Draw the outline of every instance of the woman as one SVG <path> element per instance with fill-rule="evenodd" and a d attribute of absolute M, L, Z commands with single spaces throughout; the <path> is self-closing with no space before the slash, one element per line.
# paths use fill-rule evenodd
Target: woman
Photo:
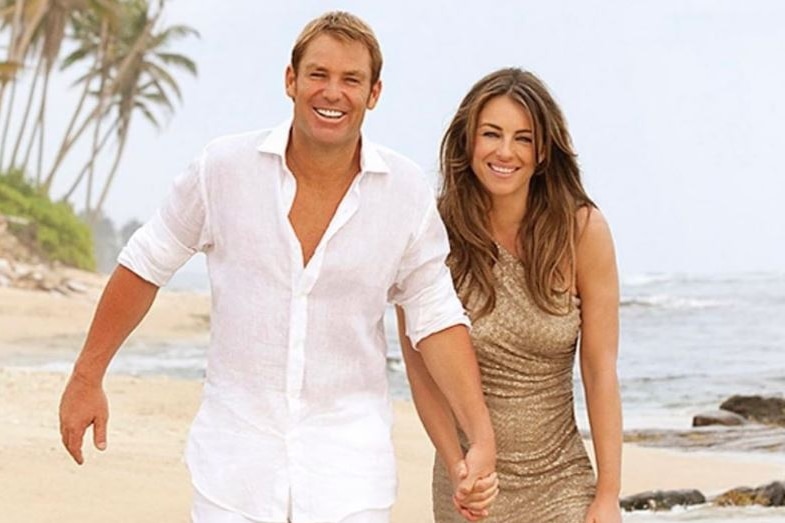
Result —
<path fill-rule="evenodd" d="M 463 499 L 451 498 L 452 488 L 465 473 L 463 436 L 458 435 L 448 406 L 404 335 L 404 355 L 417 409 L 440 456 L 434 467 L 433 490 L 434 512 L 437 523 L 477 520 L 489 514 L 487 522 L 528 522 L 603 523 L 620 521 L 621 407 L 616 373 L 619 292 L 614 250 L 608 224 L 584 191 L 571 141 L 562 113 L 542 82 L 532 74 L 518 69 L 502 69 L 482 78 L 464 98 L 444 137 L 441 148 L 442 185 L 438 206 L 451 240 L 450 266 L 456 288 L 473 322 L 472 339 L 477 352 L 485 394 L 497 440 L 498 497 L 486 512 L 486 502 L 496 494 L 487 490 L 493 482 L 478 481 L 473 492 Z M 581 371 L 597 464 L 596 480 L 574 420 L 572 371 L 579 337 Z"/>

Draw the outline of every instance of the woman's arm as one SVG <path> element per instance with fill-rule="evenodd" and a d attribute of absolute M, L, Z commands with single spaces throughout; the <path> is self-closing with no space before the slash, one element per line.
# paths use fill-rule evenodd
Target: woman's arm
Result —
<path fill-rule="evenodd" d="M 580 364 L 597 467 L 597 489 L 595 499 L 587 514 L 586 521 L 601 523 L 620 521 L 618 500 L 621 477 L 622 423 L 621 404 L 616 367 L 618 348 L 619 314 L 619 283 L 613 243 L 608 225 L 599 210 L 583 208 L 578 214 L 579 222 L 584 224 L 576 247 L 576 283 L 581 302 L 581 321 Z"/>
<path fill-rule="evenodd" d="M 396 307 L 399 338 L 414 403 L 420 419 L 440 458 L 448 472 L 454 489 L 467 473 L 463 452 L 458 438 L 456 421 L 447 400 L 431 376 L 420 353 L 415 350 L 405 332 L 404 312 L 400 307 Z M 488 514 L 485 510 L 496 497 L 498 482 L 495 473 L 477 481 L 473 490 L 460 505 L 454 497 L 454 503 L 463 516 L 470 521 L 475 521 Z"/>
<path fill-rule="evenodd" d="M 408 378 L 417 412 L 439 456 L 454 480 L 455 472 L 463 459 L 463 453 L 458 440 L 456 423 L 451 410 L 447 401 L 428 372 L 421 356 L 412 346 L 410 341 L 405 333 L 404 313 L 400 307 L 396 307 L 399 338 Z"/>

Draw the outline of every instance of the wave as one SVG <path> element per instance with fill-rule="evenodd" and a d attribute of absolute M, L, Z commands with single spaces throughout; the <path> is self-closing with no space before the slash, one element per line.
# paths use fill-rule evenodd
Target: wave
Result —
<path fill-rule="evenodd" d="M 651 308 L 674 310 L 697 310 L 726 307 L 733 303 L 721 300 L 702 298 L 691 298 L 675 296 L 664 294 L 657 294 L 655 295 L 646 295 L 622 298 L 620 302 L 621 307 L 628 307 Z"/>
<path fill-rule="evenodd" d="M 652 286 L 667 284 L 725 284 L 759 282 L 785 282 L 785 272 L 739 272 L 741 273 L 721 274 L 660 273 L 644 273 L 621 276 L 621 286 L 630 288 Z"/>

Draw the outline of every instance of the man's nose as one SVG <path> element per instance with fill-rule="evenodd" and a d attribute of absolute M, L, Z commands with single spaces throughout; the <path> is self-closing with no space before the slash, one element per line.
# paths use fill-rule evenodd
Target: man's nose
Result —
<path fill-rule="evenodd" d="M 340 84 L 336 81 L 328 81 L 323 91 L 323 95 L 326 100 L 330 102 L 336 102 L 340 100 L 341 95 Z"/>

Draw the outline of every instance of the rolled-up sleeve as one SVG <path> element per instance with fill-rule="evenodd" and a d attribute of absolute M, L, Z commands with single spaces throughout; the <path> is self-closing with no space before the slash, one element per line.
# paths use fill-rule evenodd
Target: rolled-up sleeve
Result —
<path fill-rule="evenodd" d="M 118 256 L 118 263 L 150 282 L 160 287 L 165 285 L 176 271 L 196 252 L 204 250 L 210 246 L 209 223 L 207 210 L 204 178 L 204 153 L 190 163 L 188 167 L 175 179 L 172 189 L 163 204 L 149 221 L 135 232 Z"/>
<path fill-rule="evenodd" d="M 390 298 L 392 302 L 402 307 L 405 313 L 406 323 L 406 333 L 415 347 L 423 339 L 432 334 L 458 324 L 469 326 L 470 322 L 466 315 L 454 289 L 450 273 L 445 263 L 449 250 L 449 245 L 445 228 L 436 208 L 435 201 L 431 200 L 419 230 L 410 243 L 402 260 Z"/>

